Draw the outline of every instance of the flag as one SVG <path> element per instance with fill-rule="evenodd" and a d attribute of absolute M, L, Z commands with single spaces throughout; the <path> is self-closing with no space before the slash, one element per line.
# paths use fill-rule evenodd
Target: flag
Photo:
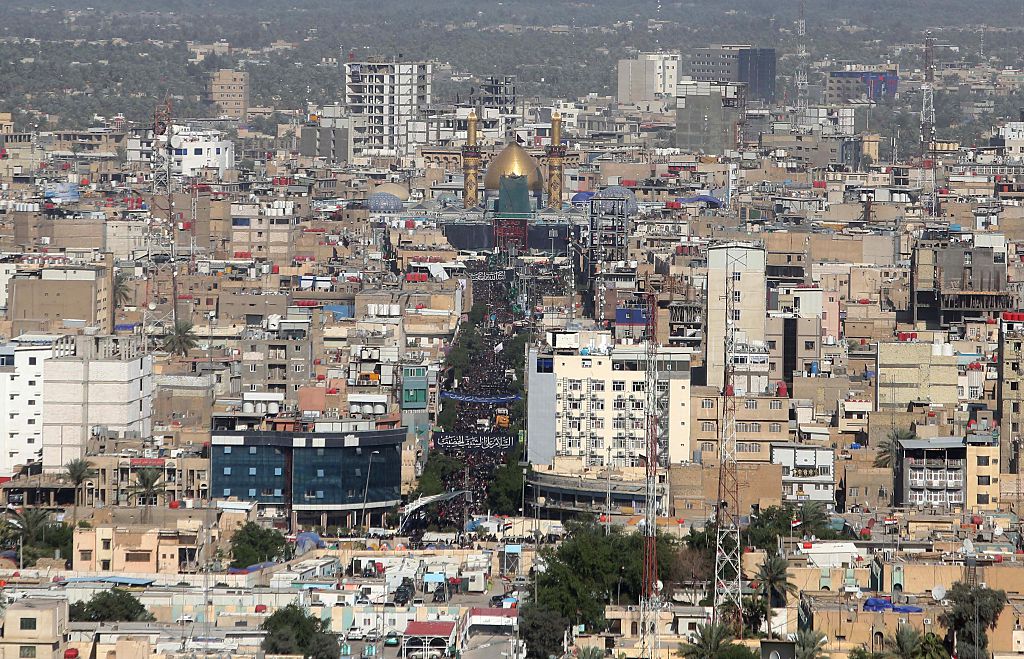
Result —
<path fill-rule="evenodd" d="M 496 354 L 500 353 L 503 349 L 503 342 L 501 342 L 494 346 L 494 354 Z"/>
<path fill-rule="evenodd" d="M 794 519 L 795 520 L 791 520 L 791 528 L 796 528 L 802 525 L 802 520 L 798 520 Z"/>

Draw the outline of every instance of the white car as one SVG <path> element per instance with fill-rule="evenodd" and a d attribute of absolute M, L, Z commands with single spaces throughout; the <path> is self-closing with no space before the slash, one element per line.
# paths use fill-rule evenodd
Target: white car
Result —
<path fill-rule="evenodd" d="M 346 640 L 352 641 L 356 641 L 363 640 L 365 636 L 365 632 L 359 628 L 353 628 L 348 631 L 346 636 Z"/>

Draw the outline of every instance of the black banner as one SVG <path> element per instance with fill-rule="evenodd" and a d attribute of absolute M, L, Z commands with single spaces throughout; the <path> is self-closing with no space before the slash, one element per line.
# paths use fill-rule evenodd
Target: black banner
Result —
<path fill-rule="evenodd" d="M 444 449 L 460 449 L 476 451 L 509 451 L 516 441 L 514 435 L 486 433 L 453 433 L 443 432 L 441 433 L 434 433 L 433 438 L 436 447 Z"/>

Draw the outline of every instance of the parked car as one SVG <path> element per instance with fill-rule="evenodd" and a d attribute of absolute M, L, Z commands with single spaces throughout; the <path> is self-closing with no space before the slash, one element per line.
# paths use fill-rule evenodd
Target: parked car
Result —
<path fill-rule="evenodd" d="M 364 641 L 372 643 L 378 641 L 380 637 L 379 631 L 375 629 L 371 629 L 366 631 Z"/>
<path fill-rule="evenodd" d="M 394 631 L 390 631 L 386 636 L 384 642 L 384 647 L 398 647 L 401 643 L 401 635 Z"/>
<path fill-rule="evenodd" d="M 352 641 L 356 641 L 363 640 L 365 636 L 365 632 L 360 628 L 354 628 L 350 629 L 346 635 L 346 640 Z"/>

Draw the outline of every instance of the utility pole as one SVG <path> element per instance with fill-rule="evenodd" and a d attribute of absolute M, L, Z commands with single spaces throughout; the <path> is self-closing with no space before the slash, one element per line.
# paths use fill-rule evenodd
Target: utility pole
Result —
<path fill-rule="evenodd" d="M 643 573 L 640 606 L 640 658 L 653 659 L 660 655 L 660 642 L 658 630 L 658 620 L 661 608 L 661 583 L 658 579 L 657 564 L 657 514 L 660 426 L 663 415 L 659 413 L 659 385 L 657 321 L 657 295 L 649 277 L 644 295 L 646 319 L 646 422 L 646 488 L 645 497 Z"/>

